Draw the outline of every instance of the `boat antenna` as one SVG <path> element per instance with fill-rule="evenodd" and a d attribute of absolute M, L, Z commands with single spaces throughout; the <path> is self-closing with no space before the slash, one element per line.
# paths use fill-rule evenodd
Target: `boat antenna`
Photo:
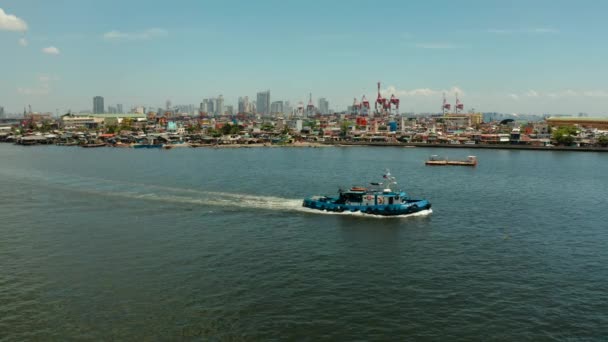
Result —
<path fill-rule="evenodd" d="M 383 184 L 383 185 L 386 189 L 390 189 L 391 184 L 392 185 L 396 185 L 397 183 L 395 177 L 392 176 L 389 169 L 386 169 L 385 173 L 382 177 L 386 180 Z"/>

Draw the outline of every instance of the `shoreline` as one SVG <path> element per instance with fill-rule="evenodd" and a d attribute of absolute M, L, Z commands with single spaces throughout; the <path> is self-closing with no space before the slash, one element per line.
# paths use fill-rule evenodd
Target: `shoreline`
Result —
<path fill-rule="evenodd" d="M 481 144 L 470 145 L 442 144 L 406 143 L 368 142 L 341 142 L 301 142 L 289 144 L 274 144 L 266 143 L 244 144 L 199 144 L 195 143 L 177 144 L 173 145 L 169 144 L 162 145 L 159 149 L 169 150 L 173 149 L 192 148 L 231 149 L 244 148 L 307 148 L 348 147 L 389 147 L 412 148 L 438 148 L 461 149 L 512 150 L 543 151 L 589 152 L 608 152 L 608 147 L 585 147 L 563 146 L 533 146 L 525 145 Z M 13 144 L 17 146 L 55 146 L 78 147 L 91 147 L 84 145 L 33 144 L 29 145 Z M 130 145 L 99 145 L 93 147 L 128 148 L 134 148 Z"/>
<path fill-rule="evenodd" d="M 563 146 L 540 146 L 518 145 L 488 144 L 477 144 L 473 145 L 455 144 L 436 144 L 414 143 L 386 143 L 382 142 L 378 143 L 368 142 L 363 143 L 359 142 L 329 142 L 324 144 L 331 146 L 344 147 L 366 146 L 373 147 L 401 147 L 434 148 L 474 149 L 489 149 L 512 150 L 546 151 L 561 151 L 584 152 L 608 152 L 608 147 L 585 147 Z"/>

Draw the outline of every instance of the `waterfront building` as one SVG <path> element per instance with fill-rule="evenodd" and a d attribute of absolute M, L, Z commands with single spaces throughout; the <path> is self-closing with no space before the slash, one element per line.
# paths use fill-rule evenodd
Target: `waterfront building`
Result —
<path fill-rule="evenodd" d="M 66 114 L 60 117 L 62 125 L 65 129 L 84 128 L 97 128 L 101 126 L 118 125 L 125 119 L 129 119 L 133 122 L 143 122 L 147 121 L 147 116 L 143 114 L 128 114 L 118 113 L 116 114 Z"/>
<path fill-rule="evenodd" d="M 96 114 L 103 114 L 104 112 L 104 98 L 101 96 L 95 96 L 93 99 L 93 113 Z"/>
<path fill-rule="evenodd" d="M 456 127 L 461 127 L 466 126 L 471 127 L 483 123 L 483 115 L 480 113 L 446 113 L 442 118 L 446 124 Z"/>
<path fill-rule="evenodd" d="M 268 91 L 259 92 L 258 91 L 257 96 L 256 107 L 257 105 L 256 111 L 258 114 L 269 115 L 270 113 L 270 90 L 266 90 Z"/>
<path fill-rule="evenodd" d="M 577 117 L 550 117 L 546 119 L 546 123 L 551 127 L 572 126 L 578 126 L 584 128 L 606 130 L 608 130 L 608 118 Z"/>
<path fill-rule="evenodd" d="M 318 109 L 321 114 L 325 115 L 330 114 L 329 111 L 329 103 L 326 98 L 320 98 L 318 101 Z"/>

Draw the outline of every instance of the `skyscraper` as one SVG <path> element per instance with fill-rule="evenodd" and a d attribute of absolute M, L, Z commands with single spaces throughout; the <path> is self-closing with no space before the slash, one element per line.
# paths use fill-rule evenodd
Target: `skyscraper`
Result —
<path fill-rule="evenodd" d="M 320 98 L 318 101 L 318 109 L 321 114 L 330 114 L 329 111 L 329 103 L 326 98 Z"/>
<path fill-rule="evenodd" d="M 251 112 L 251 107 L 250 105 L 248 96 L 244 96 L 246 97 L 239 97 L 238 102 L 238 113 L 247 113 Z"/>
<path fill-rule="evenodd" d="M 0 118 L 4 118 L 5 113 L 4 111 L 4 107 L 0 106 Z"/>
<path fill-rule="evenodd" d="M 214 100 L 212 99 L 207 99 L 207 113 L 211 115 L 212 114 L 214 113 Z"/>
<path fill-rule="evenodd" d="M 223 95 L 219 95 L 219 96 L 216 100 L 216 107 L 215 109 L 216 115 L 220 116 L 224 114 L 224 100 Z"/>
<path fill-rule="evenodd" d="M 267 115 L 271 114 L 270 113 L 270 90 L 265 91 L 257 93 L 256 112 L 260 114 Z"/>
<path fill-rule="evenodd" d="M 271 104 L 271 114 L 280 114 L 284 113 L 284 106 L 283 101 L 276 101 Z"/>
<path fill-rule="evenodd" d="M 124 113 L 123 110 L 123 105 L 121 104 L 117 104 L 116 107 L 117 113 Z"/>
<path fill-rule="evenodd" d="M 95 96 L 93 99 L 93 113 L 96 114 L 103 114 L 104 112 L 104 98 L 100 96 Z"/>

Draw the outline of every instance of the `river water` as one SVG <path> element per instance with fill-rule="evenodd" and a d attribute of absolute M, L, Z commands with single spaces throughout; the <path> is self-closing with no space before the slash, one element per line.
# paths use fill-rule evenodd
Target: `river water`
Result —
<path fill-rule="evenodd" d="M 489 340 L 608 339 L 608 159 L 601 153 L 366 147 L 141 150 L 44 146 L 26 147 L 0 144 L 0 340 L 409 340 Z M 403 218 L 381 218 L 313 212 L 300 208 L 303 196 L 336 193 L 337 188 L 379 180 L 387 167 L 412 197 L 427 198 L 433 205 L 432 213 Z M 476 167 L 428 167 L 423 164 L 431 153 L 459 159 L 475 153 L 481 163 Z"/>

